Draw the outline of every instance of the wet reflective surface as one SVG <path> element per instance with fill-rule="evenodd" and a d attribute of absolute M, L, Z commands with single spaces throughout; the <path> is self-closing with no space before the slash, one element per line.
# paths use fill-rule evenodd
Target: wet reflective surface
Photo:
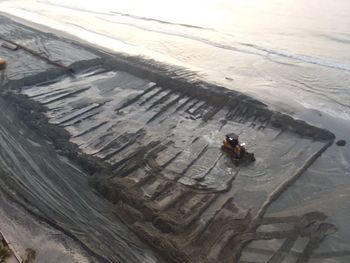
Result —
<path fill-rule="evenodd" d="M 171 3 L 155 0 L 145 2 L 141 1 L 102 1 L 103 5 L 92 1 L 65 1 L 44 0 L 40 1 L 2 1 L 0 10 L 73 35 L 113 51 L 145 56 L 164 62 L 183 66 L 197 71 L 206 78 L 236 90 L 244 91 L 272 104 L 279 108 L 300 111 L 305 107 L 326 112 L 336 117 L 348 120 L 350 111 L 348 106 L 350 61 L 349 52 L 349 19 L 350 3 L 345 0 L 334 2 L 328 0 L 316 1 L 265 1 L 261 0 L 239 1 L 178 1 Z"/>
<path fill-rule="evenodd" d="M 319 126 L 328 128 L 340 138 L 348 139 L 349 93 L 348 23 L 347 18 L 348 3 L 343 0 L 332 6 L 326 0 L 319 3 L 291 2 L 263 4 L 259 1 L 214 4 L 209 1 L 200 6 L 190 5 L 182 9 L 183 16 L 169 16 L 163 3 L 141 4 L 135 9 L 135 3 L 102 7 L 86 4 L 50 1 L 36 1 L 31 3 L 20 1 L 4 1 L 0 6 L 2 10 L 55 28 L 115 51 L 151 57 L 164 62 L 184 66 L 197 72 L 201 77 L 247 93 L 266 101 L 274 107 L 294 114 Z M 118 71 L 113 70 L 96 75 L 84 76 L 74 82 L 68 79 L 56 84 L 24 89 L 24 94 L 49 107 L 47 116 L 53 124 L 62 126 L 70 132 L 72 142 L 77 143 L 82 151 L 106 160 L 111 164 L 122 164 L 123 157 L 137 148 L 130 142 L 137 138 L 145 145 L 168 134 L 176 143 L 165 148 L 153 162 L 147 163 L 147 167 L 166 166 L 159 179 L 146 181 L 141 192 L 147 197 L 154 198 L 169 180 L 177 179 L 184 170 L 186 174 L 178 181 L 183 185 L 222 190 L 233 179 L 240 192 L 235 200 L 245 208 L 263 201 L 264 192 L 269 192 L 278 182 L 276 175 L 282 173 L 286 177 L 302 164 L 308 156 L 322 147 L 318 142 L 312 142 L 266 129 L 262 131 L 246 126 L 241 115 L 244 109 L 237 111 L 232 123 L 227 123 L 221 127 L 220 121 L 226 113 L 209 106 L 201 100 L 182 96 L 152 82 Z M 350 238 L 347 224 L 349 217 L 347 195 L 349 167 L 349 147 L 332 146 L 313 165 L 310 169 L 269 208 L 266 216 L 281 218 L 262 231 L 283 231 L 291 229 L 311 211 L 321 211 L 328 216 L 327 224 L 332 223 L 339 229 L 337 233 L 324 225 L 324 215 L 316 215 L 315 220 L 323 240 L 310 262 L 347 262 Z M 270 236 L 271 244 L 258 240 L 251 243 L 242 255 L 242 261 L 255 261 L 264 255 L 268 258 L 275 254 L 272 262 L 287 262 L 301 255 L 308 243 L 302 240 L 296 241 L 285 233 L 280 236 Z M 224 132 L 238 131 L 251 148 L 258 153 L 257 163 L 247 169 L 241 169 L 238 177 L 234 168 L 228 165 L 218 150 L 218 143 Z M 54 59 L 62 59 L 67 65 L 82 58 L 93 59 L 95 55 L 74 50 L 70 46 L 39 36 L 37 43 L 30 40 L 36 35 L 3 27 L 1 33 L 11 37 L 22 35 L 20 42 L 46 53 Z M 26 70 L 11 62 L 6 79 L 17 80 L 46 70 L 48 66 L 24 53 L 10 54 L 1 50 L 1 55 L 13 61 L 28 56 Z M 189 203 L 182 211 L 186 214 L 195 204 L 207 202 L 190 195 L 185 195 Z M 224 240 L 212 247 L 210 258 L 216 258 L 225 244 Z M 130 177 L 136 183 L 145 179 L 146 173 L 132 170 Z M 207 111 L 218 115 L 204 126 L 200 124 Z M 129 96 L 139 97 L 132 105 L 124 104 Z M 162 207 L 173 199 L 160 196 Z M 201 10 L 199 17 L 190 16 L 197 7 Z M 133 163 L 126 162 L 124 167 L 128 172 Z M 209 209 L 206 219 L 210 219 L 215 211 Z M 72 50 L 69 57 L 62 56 L 68 50 Z M 191 157 L 201 157 L 192 164 Z M 288 258 L 281 258 L 280 253 L 288 254 Z M 275 249 L 283 243 L 284 250 Z M 105 132 L 103 139 L 96 135 Z M 197 136 L 193 137 L 193 130 L 197 131 Z M 198 78 L 189 74 L 189 79 Z M 149 130 L 142 130 L 146 124 Z M 173 114 L 182 105 L 177 114 Z M 162 130 L 165 124 L 168 130 Z"/>
<path fill-rule="evenodd" d="M 110 204 L 93 193 L 88 185 L 87 176 L 83 173 L 68 160 L 56 154 L 53 148 L 45 141 L 39 138 L 18 120 L 8 108 L 5 102 L 1 100 L 0 148 L 1 176 L 1 189 L 29 209 L 60 229 L 65 231 L 83 243 L 99 256 L 99 260 L 106 259 L 110 262 L 122 261 L 126 259 L 130 262 L 157 262 L 150 251 L 142 245 L 112 213 L 112 208 Z"/>

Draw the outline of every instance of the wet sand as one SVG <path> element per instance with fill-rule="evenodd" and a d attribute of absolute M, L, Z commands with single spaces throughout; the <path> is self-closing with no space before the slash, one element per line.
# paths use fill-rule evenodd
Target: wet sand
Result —
<path fill-rule="evenodd" d="M 130 262 L 156 262 L 147 248 L 143 246 L 111 212 L 113 208 L 90 189 L 87 176 L 77 167 L 68 160 L 56 154 L 53 147 L 46 141 L 40 138 L 30 129 L 26 126 L 11 112 L 11 108 L 2 99 L 1 108 L 1 153 L 0 157 L 2 170 L 1 175 L 1 190 L 32 213 L 77 241 L 90 253 L 90 257 L 96 257 L 98 262 L 118 262 L 126 259 Z"/>
<path fill-rule="evenodd" d="M 85 263 L 96 262 L 80 245 L 63 233 L 29 213 L 27 211 L 1 192 L 0 197 L 0 227 L 1 231 L 11 243 L 11 244 L 18 256 L 23 257 L 26 253 L 25 251 L 28 247 L 34 249 L 36 254 L 35 258 L 35 262 L 42 263 L 47 263 L 49 258 L 50 258 L 49 262 L 56 263 L 66 262 L 67 263 Z"/>
<path fill-rule="evenodd" d="M 9 39 L 28 48 L 11 53 L 0 48 L 0 54 L 10 62 L 2 79 L 2 88 L 5 101 L 11 104 L 25 124 L 12 121 L 17 118 L 2 102 L 2 141 L 1 160 L 4 172 L 2 183 L 21 195 L 16 197 L 16 201 L 24 200 L 41 216 L 71 236 L 97 257 L 108 262 L 156 262 L 159 258 L 130 233 L 129 229 L 154 249 L 157 254 L 173 262 L 249 262 L 249 243 L 258 242 L 267 246 L 271 240 L 282 240 L 282 245 L 269 255 L 266 262 L 282 262 L 296 246 L 303 242 L 301 253 L 292 256 L 299 262 L 308 262 L 324 239 L 336 231 L 336 226 L 327 221 L 327 215 L 312 209 L 301 214 L 290 216 L 265 216 L 266 211 L 274 201 L 306 171 L 333 142 L 334 134 L 272 110 L 264 104 L 247 96 L 199 80 L 195 74 L 179 68 L 168 67 L 137 58 L 113 56 L 52 35 L 38 32 L 3 18 L 0 33 L 3 39 Z M 257 157 L 257 161 L 249 166 L 236 168 L 220 150 L 220 142 L 227 132 L 237 132 Z M 94 193 L 94 189 L 112 203 L 105 201 Z M 54 153 L 53 145 L 61 156 Z"/>

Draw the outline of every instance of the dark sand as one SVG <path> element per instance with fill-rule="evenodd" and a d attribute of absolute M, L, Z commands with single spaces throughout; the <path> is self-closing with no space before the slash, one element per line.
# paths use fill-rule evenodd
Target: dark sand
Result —
<path fill-rule="evenodd" d="M 154 249 L 155 253 L 170 262 L 249 262 L 240 258 L 250 242 L 270 243 L 272 239 L 283 241 L 263 262 L 277 263 L 292 255 L 296 262 L 308 262 L 325 237 L 335 232 L 337 227 L 327 222 L 327 215 L 311 210 L 297 216 L 265 217 L 266 211 L 273 202 L 280 197 L 333 142 L 334 134 L 271 110 L 264 104 L 242 94 L 200 81 L 193 73 L 136 58 L 110 55 L 74 42 L 36 31 L 2 18 L 0 36 L 26 47 L 15 52 L 0 49 L 0 56 L 8 59 L 9 65 L 2 77 L 2 90 L 6 103 L 10 103 L 18 115 L 10 118 L 21 118 L 25 124 L 4 127 L 1 161 L 4 170 L 0 179 L 2 184 L 21 194 L 16 200 L 23 200 L 40 216 L 77 240 L 99 259 L 111 262 L 156 262 L 159 257 L 155 255 L 126 229 L 125 225 Z M 221 141 L 227 132 L 237 132 L 257 157 L 257 161 L 249 166 L 236 168 L 220 150 Z M 41 149 L 28 156 L 32 148 L 28 136 L 35 136 Z M 289 253 L 302 241 L 301 254 Z M 51 142 L 58 152 L 70 160 L 58 156 L 47 142 Z M 112 203 L 107 202 L 96 195 L 94 189 Z M 74 164 L 83 169 L 84 174 Z"/>

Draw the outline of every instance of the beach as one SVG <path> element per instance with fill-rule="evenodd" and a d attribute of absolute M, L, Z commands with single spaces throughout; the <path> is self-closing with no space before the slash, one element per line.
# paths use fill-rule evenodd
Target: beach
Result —
<path fill-rule="evenodd" d="M 273 107 L 250 96 L 204 80 L 195 72 L 178 65 L 168 65 L 136 56 L 112 53 L 88 44 L 31 28 L 2 16 L 1 31 L 2 41 L 10 41 L 20 47 L 16 52 L 1 48 L 0 56 L 7 60 L 7 69 L 2 72 L 1 125 L 1 183 L 3 192 L 30 213 L 70 238 L 77 248 L 81 247 L 93 262 L 228 262 L 255 262 L 258 258 L 277 263 L 288 257 L 299 262 L 343 262 L 348 255 L 346 245 L 346 214 L 338 217 L 329 212 L 329 208 L 338 209 L 333 205 L 325 206 L 322 197 L 323 191 L 315 191 L 316 184 L 306 184 L 302 181 L 332 173 L 346 176 L 347 163 L 338 161 L 340 155 L 345 161 L 347 152 L 333 143 L 342 129 L 332 130 L 338 123 L 326 122 L 319 121 L 319 127 L 277 111 Z M 237 132 L 257 158 L 255 164 L 237 168 L 220 149 L 222 139 L 228 132 Z M 306 195 L 314 195 L 301 205 L 294 205 L 298 200 L 292 194 L 301 190 Z M 346 191 L 340 188 L 333 198 L 324 197 L 330 202 L 339 202 L 339 198 L 346 198 Z M 314 124 L 318 121 L 311 115 Z"/>

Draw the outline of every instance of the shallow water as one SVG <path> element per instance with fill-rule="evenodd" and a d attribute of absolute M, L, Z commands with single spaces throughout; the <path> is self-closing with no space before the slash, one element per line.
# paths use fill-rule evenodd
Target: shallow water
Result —
<path fill-rule="evenodd" d="M 9 201 L 8 197 L 2 192 L 0 194 L 0 227 L 1 231 L 12 244 L 16 252 L 20 256 L 24 256 L 26 248 L 33 248 L 36 252 L 36 263 L 48 263 L 48 257 L 50 257 L 50 263 L 59 263 L 63 262 L 68 263 L 90 263 L 95 262 L 85 251 L 70 238 L 61 232 L 28 213 L 25 209 L 13 201 Z"/>
<path fill-rule="evenodd" d="M 73 35 L 93 43 L 115 51 L 145 56 L 169 63 L 181 65 L 194 70 L 206 78 L 234 89 L 246 92 L 277 106 L 282 101 L 287 104 L 290 111 L 297 111 L 304 108 L 316 109 L 343 119 L 349 119 L 350 113 L 349 103 L 350 93 L 349 87 L 350 81 L 350 19 L 347 15 L 350 11 L 350 3 L 345 0 L 333 1 L 329 0 L 317 1 L 282 1 L 278 0 L 268 1 L 255 0 L 245 1 L 210 0 L 202 1 L 177 1 L 173 3 L 155 0 L 145 2 L 141 1 L 81 1 L 33 0 L 27 1 L 1 1 L 0 10 L 20 17 Z"/>
<path fill-rule="evenodd" d="M 93 180 L 101 193 L 113 202 L 113 189 L 123 189 L 123 182 L 127 184 L 126 188 L 132 193 L 122 200 L 129 200 L 134 195 L 146 205 L 151 203 L 158 214 L 165 214 L 175 219 L 181 227 L 188 227 L 192 233 L 187 237 L 192 241 L 180 249 L 196 249 L 196 229 L 213 220 L 201 236 L 208 235 L 208 240 L 220 240 L 213 245 L 203 242 L 198 243 L 202 251 L 204 246 L 208 247 L 208 254 L 198 253 L 207 260 L 211 259 L 216 262 L 226 262 L 234 253 L 225 251 L 225 244 L 231 244 L 230 239 L 225 240 L 225 234 L 211 229 L 210 225 L 215 226 L 217 221 L 221 227 L 227 219 L 244 218 L 248 213 L 255 217 L 274 193 L 284 188 L 285 183 L 295 177 L 309 160 L 329 146 L 329 142 L 319 140 L 313 133 L 314 139 L 289 131 L 279 129 L 270 124 L 270 120 L 256 117 L 260 114 L 242 103 L 231 108 L 235 102 L 224 102 L 220 105 L 214 105 L 213 99 L 201 99 L 197 93 L 181 92 L 168 87 L 170 81 L 163 86 L 121 71 L 102 71 L 96 68 L 96 71 L 76 75 L 74 79 L 66 78 L 51 84 L 23 87 L 20 92 L 47 107 L 46 115 L 50 123 L 63 127 L 70 133 L 72 142 L 79 146 L 82 152 L 98 157 L 112 165 L 106 179 L 102 174 Z M 257 161 L 247 166 L 235 167 L 220 149 L 220 145 L 223 135 L 233 131 L 238 133 L 243 141 L 249 142 L 249 148 L 257 155 Z M 233 205 L 239 208 L 224 212 L 219 208 L 234 195 Z M 223 212 L 224 218 L 219 219 L 213 215 L 213 211 Z M 176 243 L 177 230 L 167 237 Z M 120 217 L 124 214 L 120 200 L 117 210 Z M 147 220 L 141 219 L 137 222 L 147 229 Z M 190 258 L 195 262 L 208 262 L 195 256 Z M 152 220 L 154 233 L 160 228 Z M 302 234 L 302 239 L 310 239 L 310 236 Z M 275 217 L 284 222 L 286 218 Z M 182 218 L 191 219 L 190 223 Z M 98 187 L 106 184 L 106 188 Z"/>

